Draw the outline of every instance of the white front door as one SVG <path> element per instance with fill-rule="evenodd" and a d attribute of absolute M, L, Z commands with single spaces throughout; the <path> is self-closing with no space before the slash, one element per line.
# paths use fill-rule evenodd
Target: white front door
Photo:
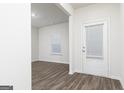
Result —
<path fill-rule="evenodd" d="M 82 47 L 83 61 L 83 73 L 91 74 L 101 76 L 107 76 L 108 72 L 108 68 L 107 53 L 107 37 L 108 39 L 107 30 L 107 22 L 105 21 L 100 21 L 102 22 L 97 22 L 85 24 L 83 26 L 83 40 L 82 44 L 83 43 Z"/>

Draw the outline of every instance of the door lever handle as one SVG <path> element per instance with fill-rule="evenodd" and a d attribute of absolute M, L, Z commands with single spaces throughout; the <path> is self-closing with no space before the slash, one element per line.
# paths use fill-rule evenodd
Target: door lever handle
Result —
<path fill-rule="evenodd" d="M 82 48 L 82 52 L 85 52 L 84 48 L 83 50 Z"/>

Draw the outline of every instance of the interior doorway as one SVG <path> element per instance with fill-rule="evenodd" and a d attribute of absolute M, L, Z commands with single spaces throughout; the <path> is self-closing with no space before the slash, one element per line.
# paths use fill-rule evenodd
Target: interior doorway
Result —
<path fill-rule="evenodd" d="M 44 89 L 44 81 L 49 87 L 49 85 L 53 80 L 57 80 L 56 81 L 61 78 L 62 78 L 62 74 L 68 75 L 69 71 L 69 16 L 63 11 L 54 3 L 32 3 L 31 6 L 31 29 L 32 35 L 31 33 L 32 39 L 31 38 L 32 46 L 32 89 Z"/>

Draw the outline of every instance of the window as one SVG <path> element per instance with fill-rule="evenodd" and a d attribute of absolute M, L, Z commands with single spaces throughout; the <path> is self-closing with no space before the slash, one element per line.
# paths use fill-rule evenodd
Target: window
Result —
<path fill-rule="evenodd" d="M 60 35 L 59 33 L 54 33 L 52 36 L 52 45 L 51 43 L 52 50 L 52 54 L 61 54 L 61 48 Z"/>

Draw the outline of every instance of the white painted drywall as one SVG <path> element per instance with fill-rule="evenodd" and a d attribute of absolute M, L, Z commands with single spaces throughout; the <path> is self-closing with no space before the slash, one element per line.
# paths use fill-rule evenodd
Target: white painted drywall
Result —
<path fill-rule="evenodd" d="M 31 25 L 30 27 L 31 21 L 30 9 L 30 5 L 29 3 L 17 4 L 18 3 L 12 4 L 14 3 L 2 4 L 1 2 L 0 7 L 0 12 L 1 10 L 0 17 L 0 55 L 0 85 L 13 85 L 14 89 L 24 90 L 29 89 L 31 89 Z"/>
<path fill-rule="evenodd" d="M 74 59 L 73 55 L 74 57 L 73 53 L 74 49 L 73 51 L 74 47 L 73 49 L 73 38 L 74 40 L 73 35 L 73 20 L 74 20 L 73 16 L 73 12 L 74 10 L 71 5 L 66 3 L 67 4 L 58 3 L 60 4 L 55 4 L 68 15 L 69 15 L 69 74 L 73 74 L 74 70 L 74 61 L 73 63 Z"/>
<path fill-rule="evenodd" d="M 109 53 L 110 51 L 109 61 L 110 59 L 110 76 L 116 78 L 120 78 L 121 67 L 120 63 L 121 65 L 121 47 L 120 49 L 121 43 L 121 39 L 120 34 L 121 36 L 120 25 L 120 5 L 118 4 L 93 4 L 95 5 L 91 5 L 87 7 L 76 9 L 74 12 L 74 16 L 73 31 L 74 29 L 73 34 L 73 39 L 74 37 L 73 43 L 74 49 L 73 53 L 74 59 L 73 63 L 74 67 L 75 70 L 73 71 L 78 72 L 82 72 L 82 64 L 81 66 L 82 59 L 81 52 L 82 54 L 81 47 L 81 30 L 82 32 L 81 28 L 81 25 L 86 22 L 89 21 L 100 19 L 103 19 L 110 18 L 110 48 Z"/>
<path fill-rule="evenodd" d="M 73 36 L 74 38 L 73 33 L 74 33 L 73 30 L 74 32 L 73 28 L 73 24 L 74 18 L 72 14 L 70 17 L 69 15 L 69 74 L 73 74 L 74 72 L 74 62 L 75 64 L 74 59 L 74 53 L 73 55 L 74 51 L 73 53 L 74 49 L 73 42 L 74 39 Z"/>
<path fill-rule="evenodd" d="M 34 27 L 31 27 L 31 33 L 32 34 L 31 37 L 32 35 L 31 40 L 32 45 L 31 43 L 32 51 L 32 62 L 37 61 L 38 61 L 39 55 L 39 35 L 38 31 L 39 33 L 38 28 Z"/>
<path fill-rule="evenodd" d="M 64 12 L 68 15 L 70 16 L 73 15 L 73 10 L 72 6 L 68 3 L 57 3 L 59 4 L 55 4 L 62 10 L 64 11 L 62 12 Z"/>
<path fill-rule="evenodd" d="M 121 14 L 120 12 L 121 16 L 121 21 L 122 25 L 121 23 L 122 29 L 122 60 L 121 63 L 122 61 L 121 68 L 122 68 L 121 71 L 121 79 L 123 81 L 121 81 L 124 89 L 124 4 L 120 4 Z"/>
<path fill-rule="evenodd" d="M 62 24 L 58 24 L 44 27 L 39 29 L 39 60 L 42 61 L 56 62 L 63 63 L 67 63 L 68 65 L 69 61 L 69 28 L 68 23 L 60 23 Z M 60 34 L 61 38 L 61 53 L 60 55 L 56 55 L 52 54 L 51 49 L 51 44 L 52 36 L 55 32 L 56 33 Z"/>

